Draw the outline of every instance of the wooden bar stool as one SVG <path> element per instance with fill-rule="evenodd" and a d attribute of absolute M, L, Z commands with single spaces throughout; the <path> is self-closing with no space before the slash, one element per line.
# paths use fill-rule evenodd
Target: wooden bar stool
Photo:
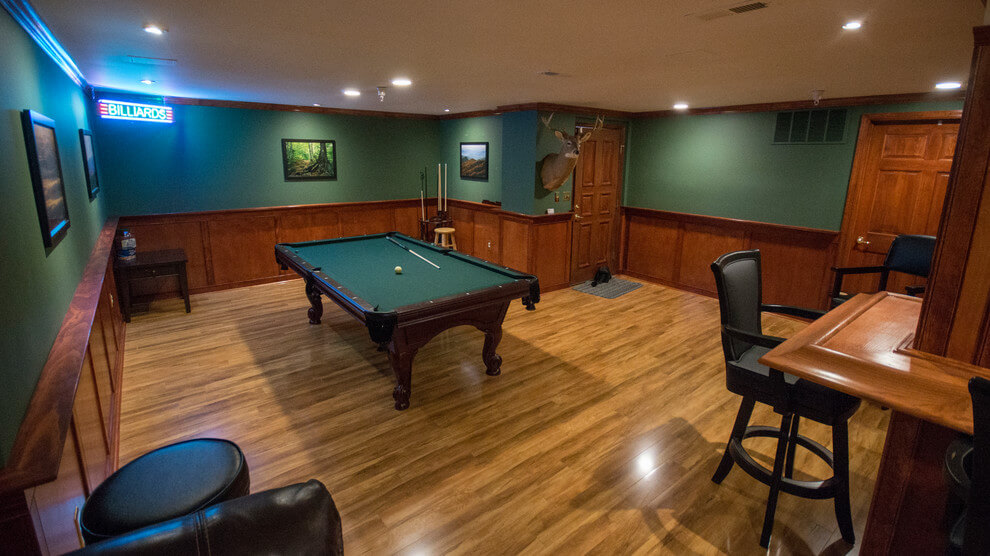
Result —
<path fill-rule="evenodd" d="M 454 238 L 455 228 L 449 227 L 439 227 L 434 230 L 434 243 L 442 247 L 449 248 L 456 250 L 457 249 L 456 242 Z"/>

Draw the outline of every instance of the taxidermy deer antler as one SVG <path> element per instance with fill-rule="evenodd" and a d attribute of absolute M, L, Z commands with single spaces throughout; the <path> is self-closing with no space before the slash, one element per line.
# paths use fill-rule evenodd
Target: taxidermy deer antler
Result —
<path fill-rule="evenodd" d="M 544 125 L 553 132 L 562 144 L 559 152 L 549 154 L 542 159 L 541 179 L 544 188 L 551 191 L 556 189 L 562 185 L 572 173 L 577 163 L 580 153 L 580 145 L 589 139 L 594 132 L 603 128 L 605 118 L 597 115 L 593 128 L 577 137 L 571 135 L 564 131 L 550 127 L 550 123 L 554 114 L 552 112 L 549 117 L 541 118 Z"/>

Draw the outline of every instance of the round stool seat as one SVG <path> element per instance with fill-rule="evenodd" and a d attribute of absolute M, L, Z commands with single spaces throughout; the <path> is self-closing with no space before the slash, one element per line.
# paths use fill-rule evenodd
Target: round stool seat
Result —
<path fill-rule="evenodd" d="M 232 442 L 220 439 L 194 439 L 159 448 L 136 459 L 118 470 L 97 487 L 86 501 L 80 514 L 80 528 L 87 544 L 126 533 L 136 529 L 192 513 L 217 503 L 247 495 L 250 485 L 248 466 L 240 448 Z"/>
<path fill-rule="evenodd" d="M 456 249 L 456 242 L 454 239 L 455 228 L 451 227 L 436 227 L 434 231 L 435 238 L 434 243 L 442 247 Z"/>

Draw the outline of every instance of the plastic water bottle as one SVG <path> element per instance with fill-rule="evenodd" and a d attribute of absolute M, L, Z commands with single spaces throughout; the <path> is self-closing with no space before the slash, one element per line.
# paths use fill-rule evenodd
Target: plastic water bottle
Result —
<path fill-rule="evenodd" d="M 118 251 L 118 258 L 122 261 L 133 261 L 136 257 L 136 238 L 126 229 L 121 231 L 119 238 Z"/>

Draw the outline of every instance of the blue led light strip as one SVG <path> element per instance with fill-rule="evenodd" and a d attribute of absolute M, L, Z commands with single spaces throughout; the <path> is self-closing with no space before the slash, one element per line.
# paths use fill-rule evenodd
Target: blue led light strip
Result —
<path fill-rule="evenodd" d="M 83 88 L 87 86 L 86 81 L 79 68 L 51 32 L 31 5 L 25 0 L 0 0 L 0 4 L 8 11 L 13 18 L 24 30 L 42 49 L 78 86 Z"/>

